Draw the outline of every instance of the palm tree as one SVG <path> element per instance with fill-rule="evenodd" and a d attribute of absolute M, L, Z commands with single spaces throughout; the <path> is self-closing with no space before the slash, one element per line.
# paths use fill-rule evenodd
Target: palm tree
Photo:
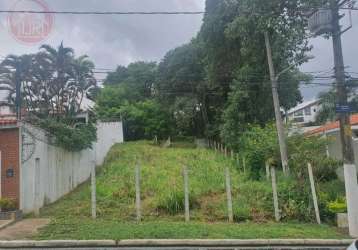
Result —
<path fill-rule="evenodd" d="M 73 81 L 70 87 L 72 93 L 69 105 L 74 112 L 78 112 L 80 111 L 83 100 L 92 89 L 97 87 L 97 83 L 93 71 L 95 67 L 94 63 L 88 59 L 88 55 L 83 55 L 78 58 L 74 59 L 73 63 L 73 67 L 72 78 Z"/>
<path fill-rule="evenodd" d="M 25 101 L 26 106 L 25 107 L 29 110 L 36 109 L 36 95 L 34 91 L 36 87 L 32 80 L 32 67 L 34 60 L 34 55 L 25 55 L 19 56 L 13 55 L 9 55 L 1 62 L 0 67 L 0 90 L 4 90 L 8 92 L 8 102 L 14 105 L 15 103 L 18 108 L 21 106 L 22 101 Z M 16 111 L 19 112 L 19 110 Z"/>
<path fill-rule="evenodd" d="M 65 111 L 64 105 L 67 101 L 67 92 L 70 79 L 71 79 L 72 65 L 74 54 L 73 48 L 64 47 L 62 41 L 60 45 L 57 49 L 49 45 L 42 45 L 40 48 L 42 55 L 49 63 L 51 70 L 53 73 L 51 84 L 51 86 L 49 90 L 52 94 L 54 99 L 56 111 L 57 114 L 63 114 Z"/>

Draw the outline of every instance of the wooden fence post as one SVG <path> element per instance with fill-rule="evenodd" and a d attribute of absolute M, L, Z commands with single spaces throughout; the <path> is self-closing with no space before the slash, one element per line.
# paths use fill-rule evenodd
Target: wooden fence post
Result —
<path fill-rule="evenodd" d="M 321 224 L 321 222 L 319 210 L 315 185 L 313 173 L 312 166 L 309 162 L 308 165 L 308 170 L 310 183 L 312 195 L 315 212 L 317 224 Z"/>
<path fill-rule="evenodd" d="M 274 205 L 275 219 L 277 222 L 280 221 L 280 216 L 278 202 L 277 186 L 276 179 L 275 166 L 274 168 L 272 165 L 271 170 L 272 185 L 273 197 Z"/>
<path fill-rule="evenodd" d="M 40 174 L 40 158 L 36 158 L 35 161 L 35 178 L 34 182 L 35 186 L 34 199 L 35 206 L 33 207 L 35 208 L 34 211 L 35 216 L 38 217 L 40 216 L 40 182 L 41 178 Z"/>
<path fill-rule="evenodd" d="M 91 177 L 91 210 L 92 218 L 95 219 L 96 219 L 97 215 L 96 217 L 96 165 L 95 161 L 92 162 Z"/>
<path fill-rule="evenodd" d="M 184 186 L 184 193 L 185 215 L 185 221 L 188 222 L 189 222 L 190 218 L 189 203 L 189 185 L 188 170 L 186 166 L 183 167 Z"/>
<path fill-rule="evenodd" d="M 231 186 L 231 182 L 230 171 L 228 167 L 226 167 L 225 172 L 226 185 L 227 199 L 228 217 L 230 223 L 234 222 L 233 221 L 233 210 L 232 197 Z"/>
<path fill-rule="evenodd" d="M 270 167 L 268 161 L 265 162 L 266 176 L 266 178 L 269 182 L 270 176 Z"/>
<path fill-rule="evenodd" d="M 243 163 L 243 168 L 245 174 L 246 172 L 246 160 L 245 155 L 242 159 Z"/>
<path fill-rule="evenodd" d="M 136 216 L 137 222 L 140 222 L 141 220 L 141 201 L 140 184 L 140 167 L 138 163 L 136 165 L 135 175 L 135 179 L 136 197 Z"/>

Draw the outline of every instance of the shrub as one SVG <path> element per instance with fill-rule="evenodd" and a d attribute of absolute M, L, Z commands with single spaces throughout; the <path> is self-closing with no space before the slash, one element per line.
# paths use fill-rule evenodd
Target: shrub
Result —
<path fill-rule="evenodd" d="M 48 119 L 39 121 L 37 125 L 44 129 L 52 139 L 55 145 L 63 148 L 69 151 L 80 151 L 85 149 L 92 148 L 92 144 L 97 138 L 96 131 L 96 127 L 92 123 L 86 124 L 81 123 L 76 126 L 72 126 L 68 124 L 70 122 L 63 120 L 54 120 Z"/>
<path fill-rule="evenodd" d="M 327 207 L 329 211 L 336 214 L 337 213 L 346 213 L 347 211 L 347 206 L 346 199 L 343 197 L 341 197 L 339 198 L 333 202 L 328 203 Z"/>
<path fill-rule="evenodd" d="M 290 179 L 286 179 L 278 184 L 279 200 L 280 207 L 281 211 L 281 216 L 283 220 L 298 220 L 308 222 L 314 222 L 314 216 L 311 199 L 311 195 L 309 187 L 309 183 L 299 183 L 293 178 Z"/>
<path fill-rule="evenodd" d="M 0 201 L 0 207 L 2 212 L 5 212 L 12 211 L 16 210 L 17 206 L 16 201 L 13 200 L 8 198 L 1 198 Z"/>
<path fill-rule="evenodd" d="M 161 197 L 158 202 L 157 209 L 164 211 L 169 214 L 171 215 L 175 215 L 184 212 L 185 208 L 184 194 L 183 191 L 173 191 L 168 194 L 169 195 L 163 196 Z M 193 207 L 198 207 L 198 202 L 196 198 L 195 198 L 192 193 L 189 197 L 189 201 L 190 209 L 195 208 Z"/>
<path fill-rule="evenodd" d="M 233 213 L 234 221 L 237 222 L 245 222 L 251 219 L 251 214 L 250 207 L 245 205 L 241 206 L 235 206 L 233 209 Z"/>

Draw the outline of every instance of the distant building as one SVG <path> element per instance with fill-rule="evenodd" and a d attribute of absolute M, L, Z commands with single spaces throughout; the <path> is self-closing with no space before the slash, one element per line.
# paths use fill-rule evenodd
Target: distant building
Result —
<path fill-rule="evenodd" d="M 312 123 L 316 121 L 317 115 L 320 109 L 320 107 L 319 100 L 314 100 L 310 101 L 304 102 L 289 110 L 286 114 L 286 119 L 290 122 L 295 123 L 293 124 L 303 125 L 308 123 Z"/>
<path fill-rule="evenodd" d="M 0 101 L 0 118 L 13 117 L 17 115 L 13 112 L 11 105 L 7 104 L 9 103 L 5 101 Z"/>
<path fill-rule="evenodd" d="M 331 157 L 339 160 L 343 160 L 342 153 L 342 149 L 340 135 L 340 126 L 339 121 L 328 123 L 319 127 L 317 127 L 305 132 L 306 136 L 313 136 L 311 135 L 323 136 L 329 138 L 329 143 L 327 149 L 327 155 Z M 353 148 L 354 152 L 355 164 L 358 171 L 358 114 L 352 114 L 350 117 L 350 123 L 352 131 L 352 136 Z"/>

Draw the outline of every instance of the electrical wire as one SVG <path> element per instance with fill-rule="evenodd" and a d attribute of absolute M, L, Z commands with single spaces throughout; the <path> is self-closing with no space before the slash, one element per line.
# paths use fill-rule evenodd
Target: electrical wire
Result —
<path fill-rule="evenodd" d="M 150 12 L 142 11 L 125 12 L 121 11 L 47 11 L 27 10 L 0 10 L 0 13 L 6 13 L 10 14 L 14 13 L 25 14 L 55 14 L 76 15 L 201 15 L 206 13 L 203 11 L 154 11 Z"/>

